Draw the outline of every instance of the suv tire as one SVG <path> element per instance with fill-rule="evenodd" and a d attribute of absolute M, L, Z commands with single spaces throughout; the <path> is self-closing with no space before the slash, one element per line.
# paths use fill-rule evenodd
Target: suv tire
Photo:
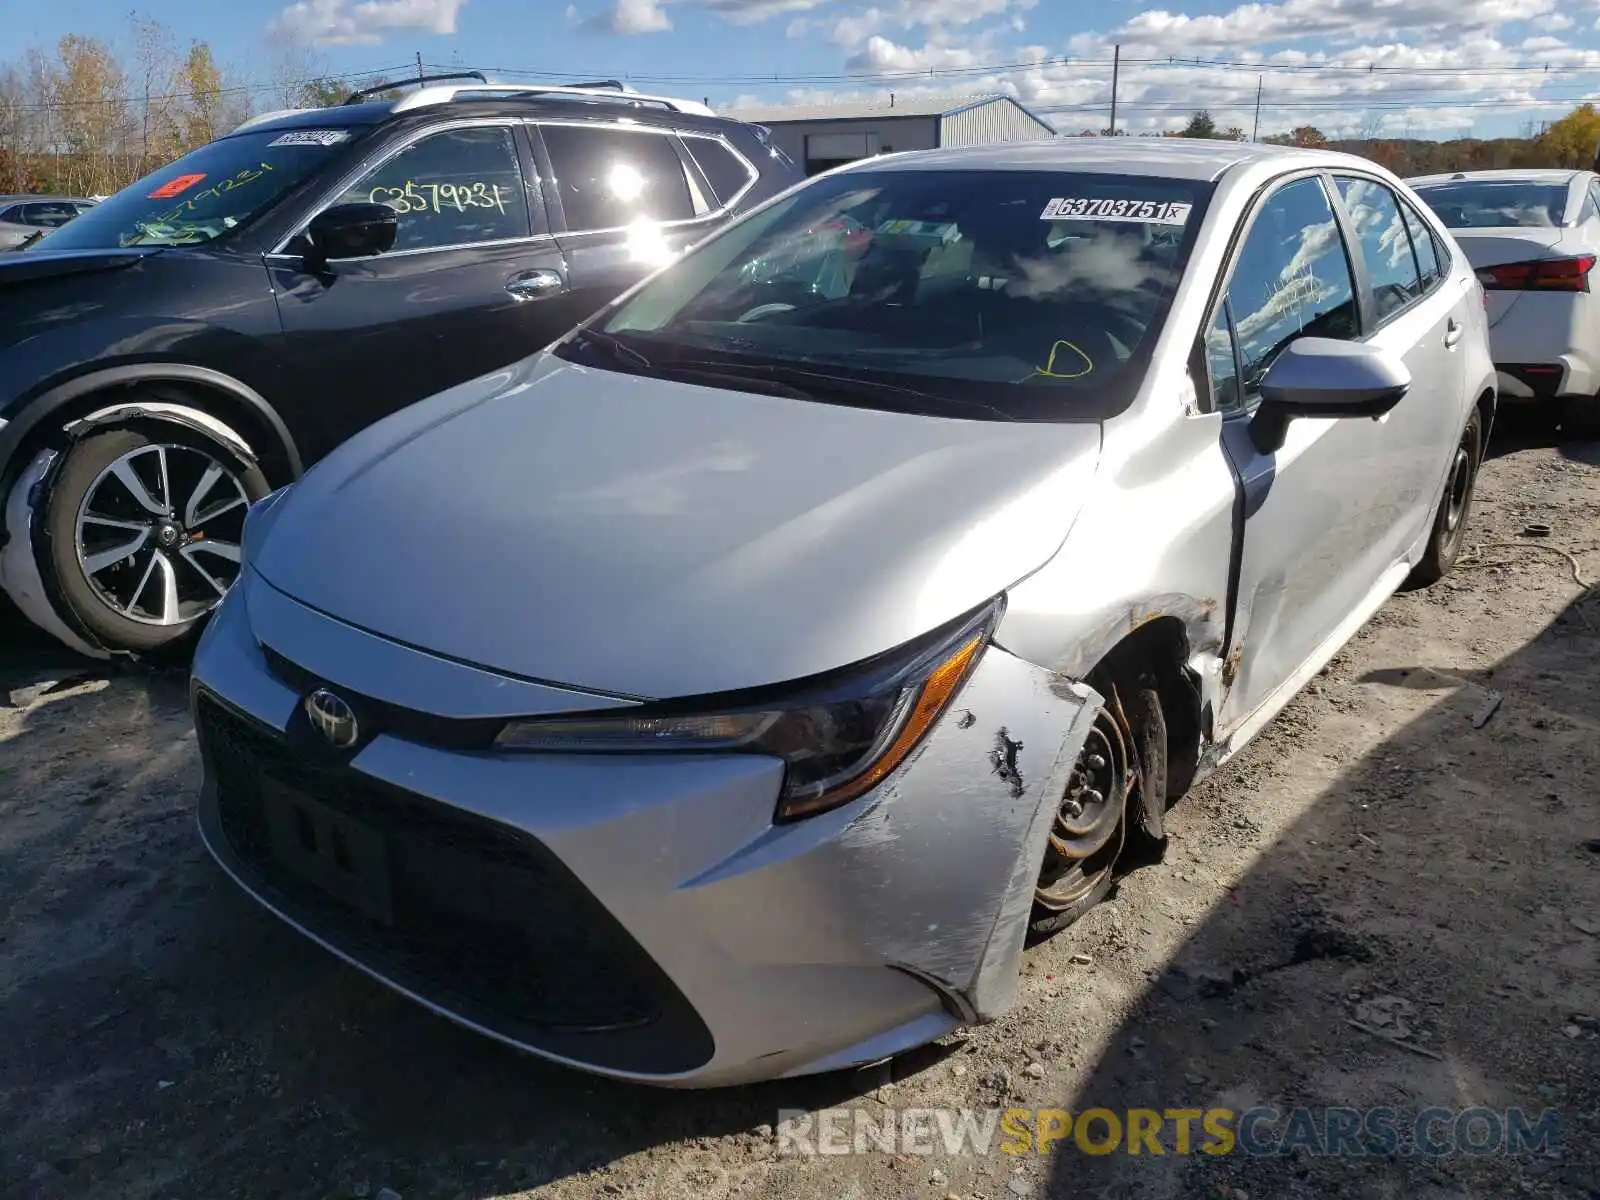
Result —
<path fill-rule="evenodd" d="M 117 427 L 88 435 L 72 446 L 53 481 L 43 506 L 47 564 L 67 613 L 107 650 L 146 653 L 181 641 L 197 630 L 239 573 L 243 519 L 248 506 L 267 494 L 269 486 L 259 467 L 213 439 L 180 425 L 146 422 L 137 427 Z"/>

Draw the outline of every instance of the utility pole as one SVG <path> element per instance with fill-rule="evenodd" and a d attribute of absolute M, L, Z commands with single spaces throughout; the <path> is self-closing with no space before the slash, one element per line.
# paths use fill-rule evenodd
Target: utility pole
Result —
<path fill-rule="evenodd" d="M 1255 104 L 1254 120 L 1251 141 L 1255 142 L 1259 141 L 1259 131 L 1262 97 L 1264 86 L 1264 74 L 1258 77 L 1258 89 Z"/>
<path fill-rule="evenodd" d="M 1110 136 L 1116 136 L 1118 90 L 1120 66 L 1120 43 L 1114 46 L 1113 74 L 1111 96 L 1109 130 Z"/>
<path fill-rule="evenodd" d="M 417 75 L 419 80 L 424 79 L 424 69 L 422 56 L 420 50 L 416 54 Z"/>

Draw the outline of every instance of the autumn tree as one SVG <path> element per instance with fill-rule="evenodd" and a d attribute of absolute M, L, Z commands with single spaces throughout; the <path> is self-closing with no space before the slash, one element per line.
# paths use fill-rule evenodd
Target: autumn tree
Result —
<path fill-rule="evenodd" d="M 139 104 L 139 142 L 137 160 L 130 173 L 139 177 L 175 156 L 180 136 L 175 115 L 178 61 L 178 50 L 170 30 L 158 20 L 141 17 L 136 13 L 131 16 L 133 52 L 133 100 Z"/>
<path fill-rule="evenodd" d="M 308 80 L 301 85 L 298 96 L 298 105 L 304 107 L 331 107 L 344 103 L 351 93 L 352 89 L 342 82 L 325 78 Z"/>
<path fill-rule="evenodd" d="M 1596 163 L 1597 151 L 1600 147 L 1600 112 L 1594 103 L 1585 103 L 1563 118 L 1551 124 L 1538 140 L 1552 161 L 1551 165 L 1578 168 L 1592 168 Z"/>
<path fill-rule="evenodd" d="M 1314 126 L 1305 125 L 1294 128 L 1289 135 L 1289 144 L 1299 147 L 1314 149 L 1323 149 L 1329 147 L 1329 141 L 1325 135 Z"/>
<path fill-rule="evenodd" d="M 181 149 L 188 150 L 209 143 L 228 130 L 225 112 L 226 100 L 222 75 L 207 44 L 203 42 L 194 42 L 177 73 L 178 89 L 182 96 L 178 118 Z"/>
<path fill-rule="evenodd" d="M 117 160 L 130 132 L 131 118 L 124 95 L 127 78 L 108 44 L 96 39 L 67 34 L 58 43 L 58 63 L 54 72 L 60 119 L 60 135 L 67 158 L 63 166 L 68 189 L 83 196 L 113 191 L 122 181 L 123 172 Z"/>

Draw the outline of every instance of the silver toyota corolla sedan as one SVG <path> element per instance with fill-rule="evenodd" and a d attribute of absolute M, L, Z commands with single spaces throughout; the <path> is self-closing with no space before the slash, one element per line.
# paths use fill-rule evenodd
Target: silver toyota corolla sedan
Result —
<path fill-rule="evenodd" d="M 811 180 L 709 239 L 547 350 L 378 423 L 249 513 L 242 573 L 198 648 L 191 695 L 207 771 L 198 819 L 210 850 L 243 888 L 312 940 L 432 1009 L 519 1047 L 607 1075 L 672 1085 L 712 1085 L 815 1072 L 884 1057 L 999 1013 L 1013 1000 L 1025 937 L 1063 927 L 1105 894 L 1124 848 L 1161 839 L 1167 804 L 1247 742 L 1401 584 L 1436 580 L 1457 556 L 1496 397 L 1480 287 L 1447 233 L 1398 179 L 1354 157 L 1241 145 L 1084 139 L 880 157 Z"/>

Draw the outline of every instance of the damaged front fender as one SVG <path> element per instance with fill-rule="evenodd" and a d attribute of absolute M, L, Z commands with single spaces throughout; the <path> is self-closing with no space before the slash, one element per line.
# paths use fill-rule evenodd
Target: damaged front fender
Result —
<path fill-rule="evenodd" d="M 1018 965 L 1049 830 L 1081 747 L 1103 702 L 1097 692 L 991 646 L 952 707 L 914 757 L 883 785 L 863 812 L 831 814 L 785 832 L 762 848 L 782 859 L 758 863 L 743 852 L 691 886 L 735 904 L 742 893 L 767 911 L 804 913 L 806 920 L 784 927 L 780 955 L 790 960 L 885 965 L 913 975 L 939 992 L 951 1013 L 967 1023 L 989 1021 L 1008 1008 L 1016 993 Z"/>
<path fill-rule="evenodd" d="M 89 642 L 62 620 L 53 604 L 38 564 L 35 549 L 36 497 L 40 485 L 52 471 L 58 458 L 57 450 L 47 449 L 39 452 L 17 479 L 5 499 L 3 510 L 5 538 L 0 548 L 0 591 L 6 592 L 24 617 L 74 651 L 88 657 L 103 659 L 111 657 L 106 650 Z"/>

